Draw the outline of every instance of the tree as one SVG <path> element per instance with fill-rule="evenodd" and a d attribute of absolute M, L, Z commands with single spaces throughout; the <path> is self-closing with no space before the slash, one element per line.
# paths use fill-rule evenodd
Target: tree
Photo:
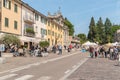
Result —
<path fill-rule="evenodd" d="M 3 43 L 3 44 L 7 45 L 6 46 L 10 44 L 14 44 L 20 46 L 20 39 L 16 36 L 8 34 L 6 34 L 0 39 Z"/>
<path fill-rule="evenodd" d="M 69 35 L 72 36 L 74 35 L 74 26 L 66 17 L 64 23 L 67 27 L 68 25 L 69 31 Z"/>
<path fill-rule="evenodd" d="M 114 35 L 116 32 L 116 31 L 120 29 L 120 25 L 113 25 L 111 28 L 111 42 L 115 41 L 112 39 L 114 39 Z"/>
<path fill-rule="evenodd" d="M 92 41 L 93 43 L 95 41 L 96 31 L 96 27 L 94 19 L 94 17 L 92 17 L 90 23 L 89 27 L 88 40 Z"/>
<path fill-rule="evenodd" d="M 49 46 L 49 42 L 47 41 L 40 41 L 39 44 L 42 48 L 48 47 Z"/>
<path fill-rule="evenodd" d="M 111 31 L 112 23 L 111 22 L 107 17 L 104 25 L 105 27 L 105 43 L 111 42 L 112 36 L 111 37 L 112 29 Z"/>
<path fill-rule="evenodd" d="M 80 38 L 80 43 L 82 44 L 87 41 L 86 35 L 84 34 L 79 34 L 76 36 Z"/>
<path fill-rule="evenodd" d="M 102 18 L 100 17 L 97 23 L 97 35 L 99 39 L 99 43 L 102 44 L 104 44 L 105 40 L 105 28 L 103 24 Z"/>

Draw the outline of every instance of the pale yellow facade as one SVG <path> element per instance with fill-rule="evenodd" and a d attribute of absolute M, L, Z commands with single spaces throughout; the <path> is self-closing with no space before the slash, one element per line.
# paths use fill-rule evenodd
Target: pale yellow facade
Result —
<path fill-rule="evenodd" d="M 47 39 L 50 44 L 50 46 L 57 45 L 63 45 L 61 46 L 65 45 L 63 43 L 63 30 L 62 26 L 61 26 L 55 22 L 53 21 L 48 21 L 47 24 Z"/>
<path fill-rule="evenodd" d="M 1 15 L 0 13 L 1 17 L 1 24 L 0 31 L 6 33 L 14 34 L 19 35 L 21 35 L 21 28 L 22 30 L 21 25 L 21 5 L 18 1 L 17 3 L 16 0 L 8 0 L 11 1 L 7 3 L 7 1 L 5 5 L 4 2 L 5 4 L 4 0 L 1 0 Z M 5 25 L 5 19 L 8 19 L 8 26 Z M 17 8 L 15 13 L 15 5 Z"/>

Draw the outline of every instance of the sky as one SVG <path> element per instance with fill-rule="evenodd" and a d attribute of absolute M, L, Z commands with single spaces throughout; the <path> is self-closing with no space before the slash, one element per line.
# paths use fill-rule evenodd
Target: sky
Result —
<path fill-rule="evenodd" d="M 47 15 L 49 11 L 52 15 L 53 14 L 59 10 L 59 7 L 61 11 L 63 16 L 68 18 L 69 21 L 70 19 L 70 21 L 74 26 L 75 30 L 75 34 L 83 33 L 87 35 L 88 34 L 90 21 L 92 16 L 94 17 L 96 23 L 98 21 L 99 17 L 102 17 L 103 21 L 104 22 L 106 18 L 109 18 L 113 24 L 120 24 L 120 0 L 22 0 L 26 3 L 27 3 L 35 9 L 42 13 L 43 14 L 47 16 Z"/>

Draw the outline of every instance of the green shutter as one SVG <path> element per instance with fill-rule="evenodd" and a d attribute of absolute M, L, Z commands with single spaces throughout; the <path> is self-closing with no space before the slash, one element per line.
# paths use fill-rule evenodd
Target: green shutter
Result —
<path fill-rule="evenodd" d="M 5 18 L 5 27 L 8 27 L 9 23 L 9 22 L 8 18 Z"/>
<path fill-rule="evenodd" d="M 9 1 L 9 9 L 11 9 L 11 1 Z"/>
<path fill-rule="evenodd" d="M 3 5 L 5 8 L 5 2 L 6 0 L 3 1 Z"/>
<path fill-rule="evenodd" d="M 18 5 L 14 4 L 14 12 L 17 12 L 17 6 Z"/>
<path fill-rule="evenodd" d="M 17 29 L 17 21 L 14 21 L 14 29 Z"/>

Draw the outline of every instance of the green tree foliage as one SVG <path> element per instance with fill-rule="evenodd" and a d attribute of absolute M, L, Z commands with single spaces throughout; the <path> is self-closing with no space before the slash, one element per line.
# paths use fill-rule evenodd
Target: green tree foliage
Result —
<path fill-rule="evenodd" d="M 80 43 L 82 44 L 87 41 L 86 35 L 84 34 L 79 34 L 76 36 L 80 38 Z"/>
<path fill-rule="evenodd" d="M 111 37 L 112 33 L 112 29 L 111 31 L 112 23 L 111 22 L 107 17 L 104 25 L 105 27 L 105 43 L 108 43 L 112 41 L 112 35 Z"/>
<path fill-rule="evenodd" d="M 74 35 L 74 26 L 66 17 L 64 23 L 67 27 L 68 25 L 69 31 L 69 35 L 72 36 Z"/>
<path fill-rule="evenodd" d="M 40 41 L 39 44 L 42 48 L 48 47 L 49 46 L 49 42 L 47 41 Z"/>
<path fill-rule="evenodd" d="M 100 17 L 97 23 L 97 36 L 99 37 L 99 41 L 97 41 L 101 44 L 104 44 L 105 40 L 105 28 L 101 17 Z"/>
<path fill-rule="evenodd" d="M 8 34 L 4 35 L 0 40 L 4 43 L 3 44 L 7 45 L 11 44 L 15 44 L 19 46 L 20 46 L 20 39 L 16 36 Z"/>
<path fill-rule="evenodd" d="M 111 28 L 111 42 L 115 41 L 112 39 L 114 39 L 114 35 L 116 32 L 116 31 L 120 29 L 120 25 L 113 25 Z"/>
<path fill-rule="evenodd" d="M 120 25 L 112 25 L 111 21 L 109 20 L 111 19 L 106 18 L 104 25 L 101 17 L 100 17 L 96 25 L 95 24 L 94 19 L 92 16 L 89 28 L 88 39 L 91 41 L 98 42 L 100 44 L 105 44 L 109 42 L 113 42 L 115 32 L 119 29 L 120 29 Z"/>
<path fill-rule="evenodd" d="M 97 34 L 96 29 L 95 20 L 94 22 L 94 17 L 92 17 L 90 23 L 88 36 L 88 40 L 89 40 L 93 42 L 95 41 L 95 38 Z"/>

